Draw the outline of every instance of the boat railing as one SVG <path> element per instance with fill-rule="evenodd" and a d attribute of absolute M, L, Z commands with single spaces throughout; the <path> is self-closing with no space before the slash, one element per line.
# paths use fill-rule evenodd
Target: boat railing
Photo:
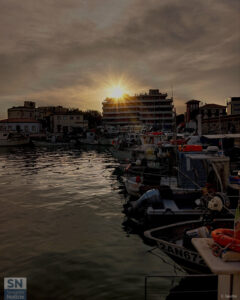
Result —
<path fill-rule="evenodd" d="M 215 299 L 217 298 L 217 276 L 214 274 L 194 274 L 190 275 L 186 274 L 176 275 L 156 274 L 158 275 L 146 275 L 144 282 L 144 300 L 165 299 L 174 300 L 181 299 L 192 299 L 201 297 L 201 299 Z M 201 284 L 204 279 L 208 281 L 215 282 L 215 285 L 214 283 L 212 287 L 210 283 L 206 288 L 205 284 Z"/>

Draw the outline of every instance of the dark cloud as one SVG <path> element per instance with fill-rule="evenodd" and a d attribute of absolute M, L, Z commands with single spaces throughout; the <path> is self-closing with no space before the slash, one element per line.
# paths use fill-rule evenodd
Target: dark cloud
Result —
<path fill-rule="evenodd" d="M 39 104 L 65 104 L 71 106 L 87 107 L 101 109 L 101 101 L 104 96 L 103 87 L 111 76 L 123 76 L 132 83 L 132 92 L 137 92 L 147 88 L 156 87 L 170 92 L 173 86 L 177 107 L 182 108 L 185 101 L 191 98 L 203 99 L 210 102 L 224 103 L 226 97 L 239 95 L 240 65 L 240 45 L 239 2 L 234 0 L 187 0 L 183 1 L 175 0 L 150 1 L 140 0 L 81 0 L 48 0 L 36 1 L 0 0 L 0 94 L 1 112 L 8 106 L 15 105 L 27 98 L 35 98 Z"/>

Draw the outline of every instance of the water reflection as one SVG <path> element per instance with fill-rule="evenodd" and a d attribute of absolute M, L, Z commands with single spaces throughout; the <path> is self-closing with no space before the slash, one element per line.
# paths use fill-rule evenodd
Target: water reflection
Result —
<path fill-rule="evenodd" d="M 0 265 L 1 277 L 8 276 L 26 276 L 28 280 L 28 299 L 142 299 L 144 294 L 144 275 L 148 273 L 160 272 L 173 273 L 172 266 L 161 264 L 158 259 L 147 253 L 149 248 L 138 235 L 129 235 L 122 226 L 124 219 L 122 211 L 122 206 L 125 201 L 123 183 L 118 163 L 105 148 L 84 148 L 78 149 L 62 148 L 58 149 L 40 148 L 20 149 L 0 150 L 0 185 L 1 189 L 0 202 L 1 206 L 0 215 L 1 225 L 0 229 L 1 251 Z"/>

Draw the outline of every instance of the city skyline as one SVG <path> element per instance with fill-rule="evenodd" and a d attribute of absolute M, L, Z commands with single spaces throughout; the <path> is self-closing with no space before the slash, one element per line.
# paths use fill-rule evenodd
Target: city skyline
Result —
<path fill-rule="evenodd" d="M 0 45 L 0 65 L 1 69 L 0 88 L 0 118 L 4 118 L 9 107 L 20 105 L 26 100 L 36 101 L 38 106 L 59 105 L 84 109 L 95 109 L 101 111 L 102 102 L 108 95 L 109 88 L 120 83 L 129 94 L 144 92 L 151 88 L 156 88 L 171 95 L 173 90 L 174 102 L 178 113 L 184 112 L 186 100 L 196 99 L 209 103 L 225 104 L 226 98 L 240 95 L 240 37 L 239 2 L 235 0 L 188 1 L 167 0 L 160 1 L 126 0 L 117 1 L 113 0 L 51 1 L 44 0 L 38 3 L 27 0 L 23 2 L 12 0 L 0 3 L 0 22 L 1 26 Z"/>

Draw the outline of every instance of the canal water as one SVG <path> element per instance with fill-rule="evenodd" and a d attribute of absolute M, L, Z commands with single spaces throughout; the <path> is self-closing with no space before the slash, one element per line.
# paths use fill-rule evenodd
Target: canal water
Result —
<path fill-rule="evenodd" d="M 145 244 L 139 235 L 127 232 L 122 225 L 124 218 L 122 207 L 125 201 L 124 188 L 119 171 L 119 164 L 106 149 L 72 149 L 60 148 L 56 149 L 42 148 L 14 148 L 0 150 L 0 278 L 1 297 L 3 297 L 3 277 L 27 277 L 27 299 L 87 299 L 91 300 L 126 299 L 140 300 L 144 298 L 144 275 L 149 274 L 175 274 L 172 265 L 162 263 L 159 258 L 147 252 L 152 247 Z"/>

